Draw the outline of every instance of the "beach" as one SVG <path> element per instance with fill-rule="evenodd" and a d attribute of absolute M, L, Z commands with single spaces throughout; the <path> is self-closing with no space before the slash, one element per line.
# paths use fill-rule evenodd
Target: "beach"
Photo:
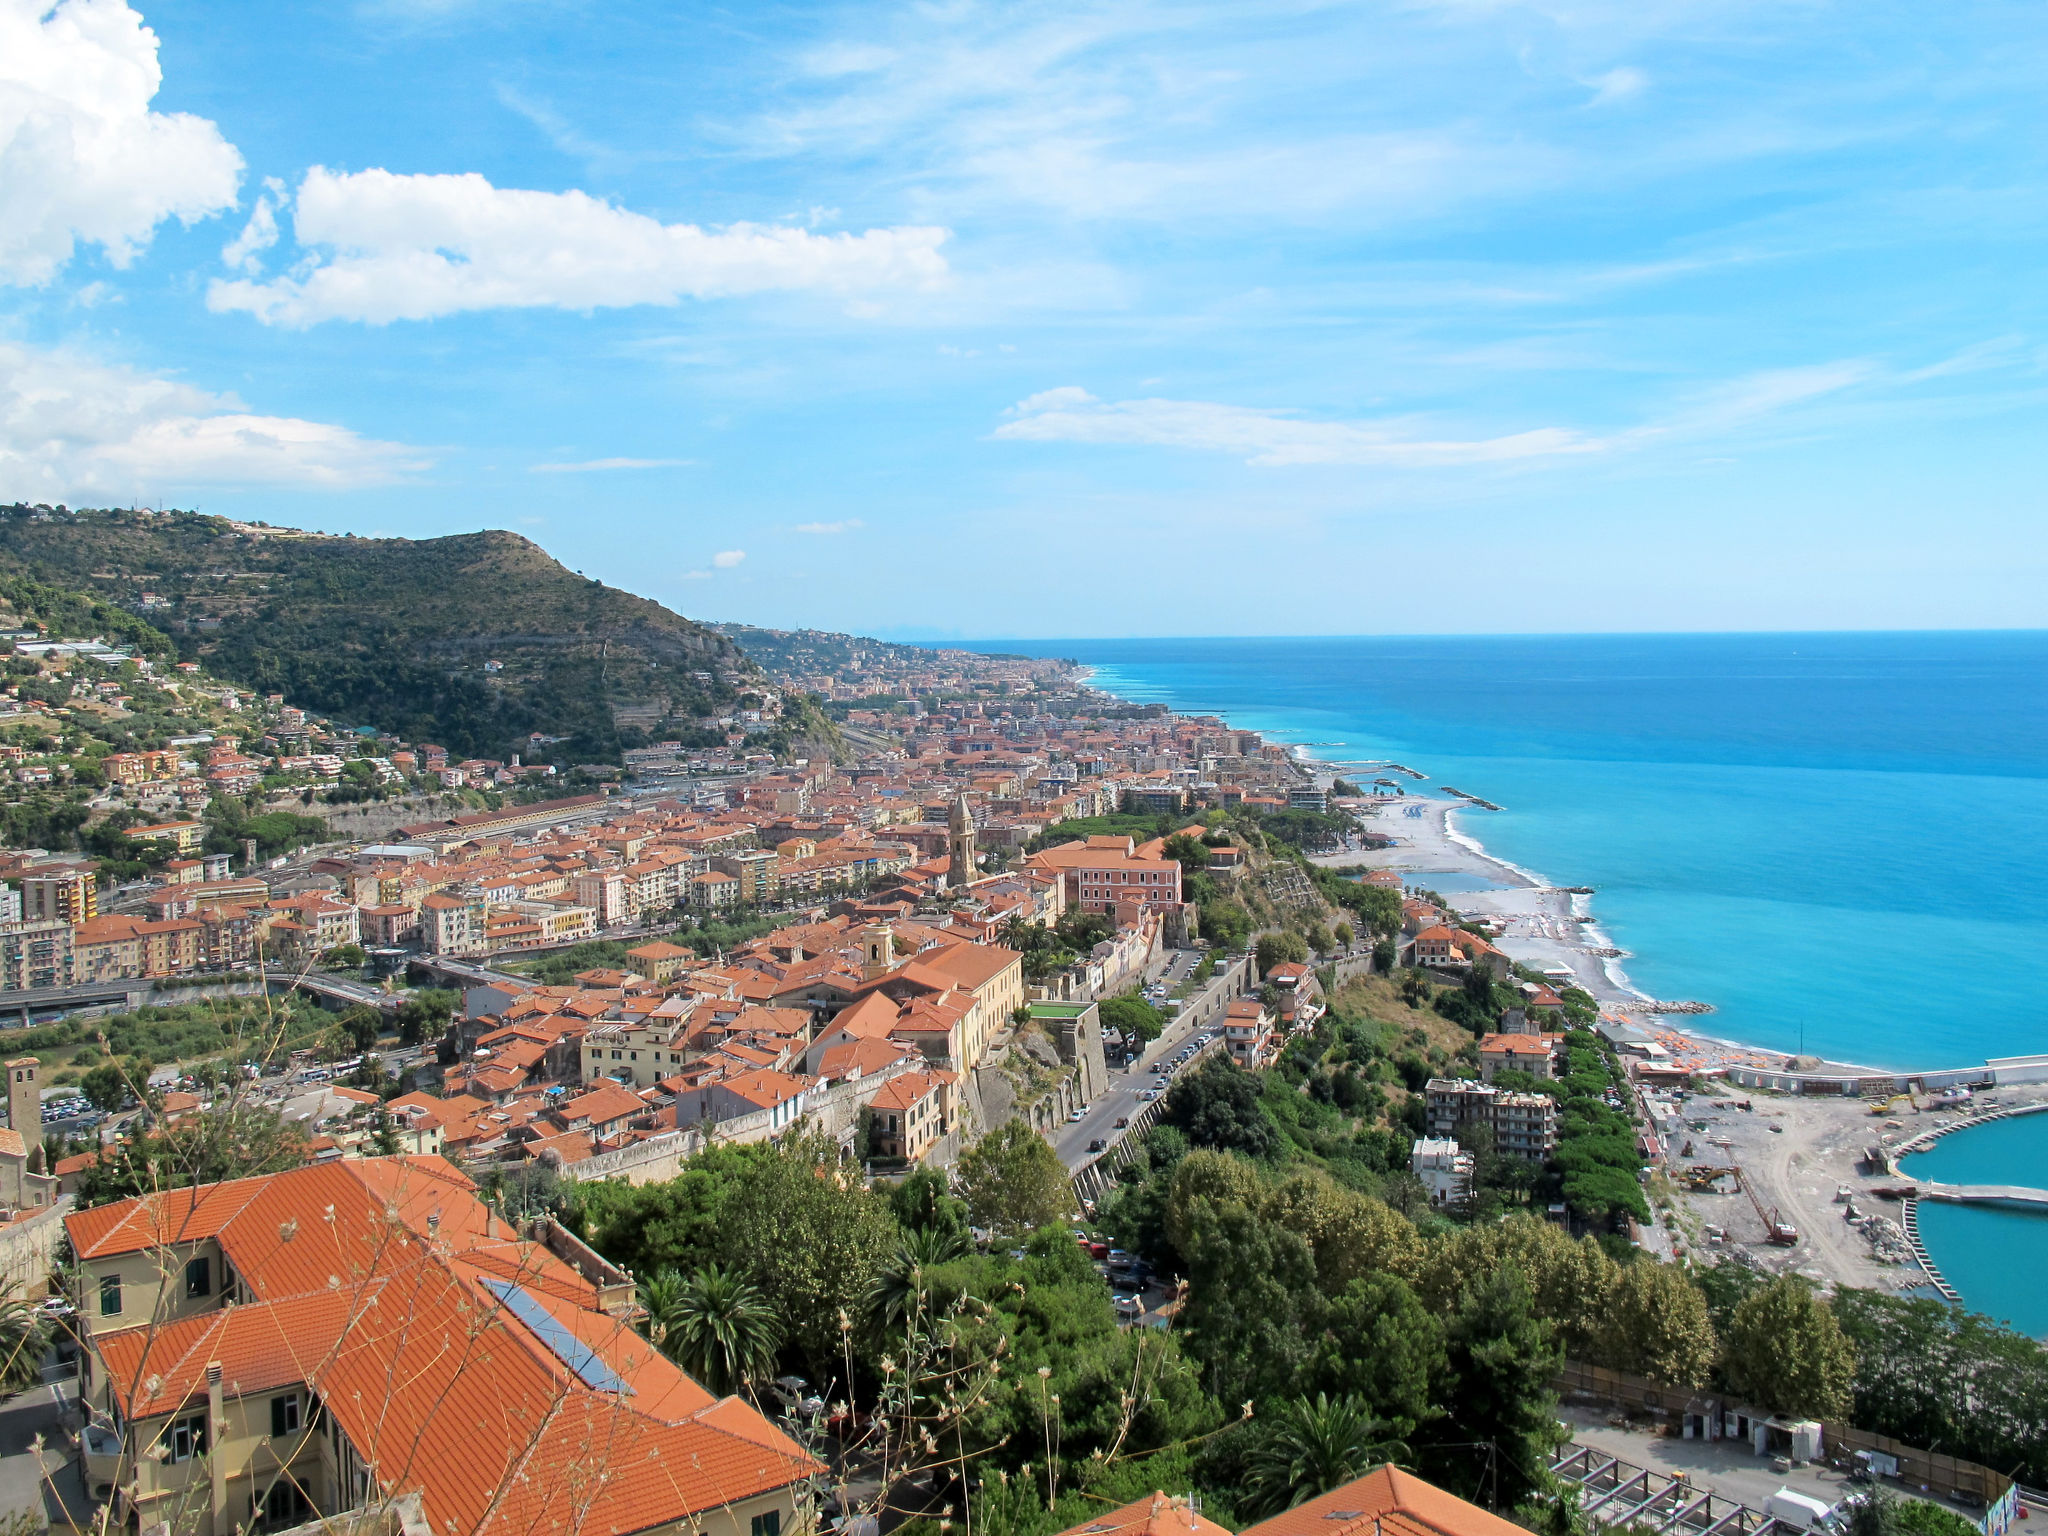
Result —
<path fill-rule="evenodd" d="M 1438 890 L 1461 917 L 1503 925 L 1497 945 L 1516 960 L 1539 970 L 1558 965 L 1569 966 L 1575 982 L 1604 1006 L 1647 1001 L 1644 994 L 1630 986 L 1611 945 L 1591 921 L 1589 899 L 1546 883 L 1540 876 L 1491 855 L 1457 823 L 1464 818 L 1481 819 L 1488 813 L 1451 800 L 1412 795 L 1381 801 L 1364 821 L 1369 832 L 1397 839 L 1392 847 L 1318 856 L 1316 862 L 1332 866 L 1386 869 L 1399 872 L 1410 887 Z M 1445 873 L 1496 886 L 1492 889 L 1442 890 L 1443 885 L 1460 883 L 1430 878 Z"/>
<path fill-rule="evenodd" d="M 1549 884 L 1542 876 L 1489 853 L 1468 825 L 1481 828 L 1489 812 L 1459 800 L 1409 795 L 1380 801 L 1365 818 L 1370 833 L 1397 839 L 1391 848 L 1350 850 L 1317 856 L 1315 862 L 1333 867 L 1386 869 L 1401 873 L 1410 887 L 1436 890 L 1457 916 L 1500 929 L 1493 942 L 1512 959 L 1540 972 L 1567 967 L 1574 985 L 1591 995 L 1605 1015 L 1625 1019 L 1657 1040 L 1675 1063 L 1704 1073 L 1737 1065 L 1779 1069 L 1789 1060 L 1785 1054 L 1719 1039 L 1698 1025 L 1680 1025 L 1677 1020 L 1711 1017 L 1694 999 L 1656 999 L 1630 982 L 1624 965 L 1627 957 L 1597 925 L 1591 894 Z M 1485 888 L 1443 890 L 1469 881 Z M 1659 1006 L 1690 1005 L 1683 1011 L 1659 1011 Z"/>

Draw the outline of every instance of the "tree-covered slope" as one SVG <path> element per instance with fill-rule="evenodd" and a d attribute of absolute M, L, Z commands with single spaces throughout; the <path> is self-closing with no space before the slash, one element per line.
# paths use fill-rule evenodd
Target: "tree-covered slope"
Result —
<path fill-rule="evenodd" d="M 77 590 L 147 617 L 213 673 L 343 720 L 369 724 L 461 754 L 497 755 L 524 749 L 531 733 L 560 738 L 551 755 L 579 760 L 615 760 L 621 748 L 703 716 L 727 712 L 756 670 L 730 640 L 653 602 L 581 577 L 517 534 L 495 531 L 424 540 L 340 538 L 181 512 L 61 511 L 0 508 L 0 571 Z M 622 709 L 638 723 L 621 730 Z"/>

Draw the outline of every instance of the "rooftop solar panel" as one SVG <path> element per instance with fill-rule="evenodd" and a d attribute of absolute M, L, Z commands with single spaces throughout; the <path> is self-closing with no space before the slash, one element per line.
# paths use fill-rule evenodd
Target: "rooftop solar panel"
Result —
<path fill-rule="evenodd" d="M 516 1283 L 486 1278 L 481 1281 L 521 1323 L 587 1385 L 597 1390 L 632 1396 L 635 1391 L 593 1349 L 562 1324 L 543 1305 Z"/>

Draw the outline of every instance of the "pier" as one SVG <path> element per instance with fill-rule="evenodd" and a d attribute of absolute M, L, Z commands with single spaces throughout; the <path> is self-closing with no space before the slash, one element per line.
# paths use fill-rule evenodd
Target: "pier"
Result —
<path fill-rule="evenodd" d="M 2019 1206 L 2048 1213 L 2048 1189 L 2014 1185 L 1960 1185 L 1928 1182 L 1919 1187 L 1918 1198 L 1957 1203 L 1977 1203 Z"/>

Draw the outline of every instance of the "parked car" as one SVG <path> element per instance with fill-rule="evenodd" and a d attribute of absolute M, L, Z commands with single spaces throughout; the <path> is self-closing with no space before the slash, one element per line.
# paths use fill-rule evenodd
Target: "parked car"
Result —
<path fill-rule="evenodd" d="M 1114 1125 L 1114 1129 L 1124 1129 L 1128 1127 L 1130 1122 L 1128 1116 L 1121 1116 L 1116 1118 Z"/>
<path fill-rule="evenodd" d="M 1090 1141 L 1087 1149 L 1089 1153 L 1098 1153 L 1106 1149 L 1106 1142 L 1098 1136 Z"/>

